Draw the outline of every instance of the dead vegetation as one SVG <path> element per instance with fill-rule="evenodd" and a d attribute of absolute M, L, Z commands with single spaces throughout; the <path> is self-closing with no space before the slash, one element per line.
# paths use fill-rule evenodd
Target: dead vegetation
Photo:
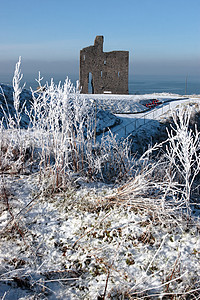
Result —
<path fill-rule="evenodd" d="M 87 103 L 80 99 L 78 91 L 73 90 L 70 82 L 66 80 L 65 87 L 55 86 L 53 82 L 37 97 L 33 97 L 32 110 L 28 113 L 32 125 L 25 131 L 20 128 L 19 92 L 19 76 L 15 75 L 18 79 L 15 83 L 15 97 L 16 123 L 7 123 L 8 129 L 1 122 L 0 157 L 1 184 L 0 189 L 1 210 L 0 214 L 1 222 L 1 244 L 5 251 L 0 273 L 1 287 L 6 288 L 5 295 L 19 289 L 23 296 L 45 299 L 49 297 L 73 297 L 87 299 L 161 299 L 198 299 L 200 290 L 198 277 L 199 267 L 199 250 L 197 242 L 199 235 L 199 203 L 198 182 L 200 166 L 199 145 L 199 131 L 190 125 L 191 116 L 196 125 L 196 115 L 193 117 L 191 108 L 180 108 L 173 116 L 173 122 L 167 134 L 167 139 L 149 148 L 138 160 L 131 152 L 131 145 L 128 140 L 117 142 L 115 137 L 110 133 L 97 142 L 95 132 L 93 114 Z M 66 109 L 70 109 L 71 115 L 66 115 Z"/>

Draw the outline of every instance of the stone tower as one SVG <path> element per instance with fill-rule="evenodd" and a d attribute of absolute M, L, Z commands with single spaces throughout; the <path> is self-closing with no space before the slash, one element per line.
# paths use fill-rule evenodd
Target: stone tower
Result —
<path fill-rule="evenodd" d="M 91 93 L 98 94 L 106 93 L 119 94 L 128 94 L 128 80 L 129 58 L 129 51 L 121 51 L 103 52 L 103 43 L 104 39 L 103 36 L 96 36 L 94 43 L 94 45 L 84 48 L 80 52 L 80 74 L 79 79 L 81 88 L 82 88 L 81 92 L 86 94 L 89 93 L 88 89 L 91 88 Z"/>

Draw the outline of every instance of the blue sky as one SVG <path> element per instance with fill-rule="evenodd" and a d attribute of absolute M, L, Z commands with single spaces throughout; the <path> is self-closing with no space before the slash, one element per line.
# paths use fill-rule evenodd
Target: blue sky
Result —
<path fill-rule="evenodd" d="M 39 70 L 45 74 L 49 74 L 53 76 L 66 75 L 78 77 L 79 61 L 79 52 L 82 48 L 93 44 L 96 35 L 104 35 L 104 51 L 121 50 L 130 50 L 130 74 L 159 75 L 200 75 L 200 0 L 102 0 L 98 1 L 84 0 L 1 0 L 0 11 L 0 77 L 12 73 L 18 57 L 22 55 L 22 68 L 25 75 L 35 76 Z"/>

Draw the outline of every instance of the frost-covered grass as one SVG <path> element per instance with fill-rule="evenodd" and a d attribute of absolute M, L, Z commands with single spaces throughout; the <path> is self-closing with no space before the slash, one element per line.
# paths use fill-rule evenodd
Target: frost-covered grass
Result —
<path fill-rule="evenodd" d="M 17 64 L 13 82 L 14 87 L 13 98 L 14 113 L 11 115 L 5 96 L 4 100 L 7 113 L 1 105 L 3 116 L 0 126 L 1 144 L 0 150 L 2 158 L 0 164 L 0 169 L 3 171 L 18 172 L 30 172 L 33 168 L 38 167 L 42 176 L 49 176 L 50 173 L 53 180 L 53 189 L 64 188 L 67 183 L 67 179 L 71 180 L 71 173 L 77 173 L 81 176 L 87 177 L 90 180 L 100 179 L 106 181 L 115 180 L 131 174 L 133 159 L 130 155 L 130 144 L 127 139 L 119 142 L 111 132 L 105 136 L 104 134 L 97 140 L 97 134 L 103 131 L 102 125 L 103 121 L 100 117 L 110 119 L 111 124 L 108 126 L 113 126 L 117 121 L 116 117 L 112 117 L 110 113 L 101 113 L 94 102 L 81 97 L 78 85 L 74 87 L 68 78 L 63 85 L 59 84 L 55 85 L 52 79 L 50 84 L 46 84 L 41 93 L 32 91 L 32 99 L 29 110 L 26 107 L 26 101 L 20 107 L 20 94 L 22 90 L 20 86 L 20 81 L 22 77 L 20 67 L 20 59 Z M 29 119 L 28 129 L 24 130 L 21 127 L 21 119 L 24 112 Z M 38 84 L 41 90 L 41 78 L 39 74 Z M 104 130 L 109 130 L 105 126 Z M 35 162 L 37 159 L 37 167 Z"/>
<path fill-rule="evenodd" d="M 36 195 L 39 180 L 36 175 L 26 177 L 22 175 L 18 178 L 6 177 L 7 194 L 3 190 L 1 218 L 1 281 L 0 286 L 1 296 L 6 295 L 7 299 L 31 299 L 34 295 L 42 299 L 101 299 L 105 294 L 107 299 L 144 299 L 149 295 L 166 295 L 188 300 L 187 295 L 197 295 L 199 287 L 199 262 L 200 258 L 199 227 L 192 219 L 188 220 L 183 218 L 168 221 L 159 218 L 159 214 L 144 203 L 143 208 L 132 198 L 132 203 L 113 203 L 114 196 L 111 187 L 105 185 L 94 188 L 87 186 L 79 190 L 71 189 L 61 195 Z M 26 206 L 33 197 L 35 199 L 30 205 Z M 10 215 L 10 210 L 15 217 L 13 221 Z M 10 206 L 9 211 L 6 202 L 6 196 Z"/>
<path fill-rule="evenodd" d="M 67 78 L 64 85 L 47 84 L 41 93 L 32 92 L 32 99 L 30 109 L 26 108 L 26 103 L 20 104 L 20 79 L 22 78 L 19 60 L 14 77 L 13 113 L 11 114 L 8 105 L 2 108 L 4 118 L 1 122 L 0 131 L 0 227 L 1 231 L 0 296 L 5 299 L 200 299 L 200 260 L 199 187 L 200 151 L 198 126 L 194 130 L 190 126 L 192 107 L 183 107 L 172 113 L 173 125 L 168 131 L 166 140 L 151 147 L 140 157 L 136 159 L 135 153 L 131 153 L 131 142 L 127 139 L 118 141 L 111 132 L 107 135 L 102 134 L 97 141 L 98 108 L 96 103 L 84 98 Z M 22 114 L 25 114 L 29 122 L 26 130 L 21 128 Z M 41 88 L 41 79 L 39 75 L 38 83 Z"/>

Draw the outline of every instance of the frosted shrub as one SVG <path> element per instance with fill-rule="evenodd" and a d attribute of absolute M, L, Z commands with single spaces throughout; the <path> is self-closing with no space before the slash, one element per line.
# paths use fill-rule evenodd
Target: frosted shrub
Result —
<path fill-rule="evenodd" d="M 189 124 L 191 115 L 191 107 L 186 108 L 180 107 L 173 115 L 174 124 L 171 131 L 168 130 L 168 139 L 161 144 L 157 144 L 145 152 L 142 157 L 138 160 L 135 174 L 131 180 L 117 189 L 115 193 L 107 198 L 115 203 L 127 204 L 141 212 L 150 214 L 154 218 L 165 224 L 171 225 L 182 222 L 182 216 L 186 214 L 188 221 L 191 214 L 191 197 L 193 185 L 196 178 L 200 171 L 200 134 L 197 129 L 193 130 L 189 128 Z M 151 154 L 162 149 L 163 154 L 158 157 L 151 158 Z"/>
<path fill-rule="evenodd" d="M 5 111 L 2 104 L 1 107 L 4 117 L 1 121 L 0 126 L 0 170 L 4 172 L 7 171 L 14 173 L 22 172 L 26 166 L 24 164 L 28 165 L 27 161 L 30 158 L 29 153 L 30 149 L 29 136 L 27 139 L 27 134 L 24 134 L 21 130 L 20 125 L 22 112 L 24 109 L 26 102 L 22 104 L 20 102 L 20 96 L 24 86 L 21 89 L 20 84 L 23 77 L 21 73 L 20 67 L 21 61 L 21 57 L 20 57 L 15 69 L 13 80 L 13 104 L 14 114 L 12 115 L 9 108 L 6 98 L 1 87 L 1 94 L 2 95 L 7 109 L 7 114 Z"/>
<path fill-rule="evenodd" d="M 131 143 L 128 139 L 124 139 L 120 141 L 116 140 L 116 135 L 115 137 L 110 130 L 109 134 L 101 139 L 101 144 L 99 148 L 100 150 L 102 160 L 101 165 L 101 171 L 105 180 L 109 181 L 118 182 L 125 180 L 133 176 L 135 163 L 135 159 L 131 152 Z"/>
<path fill-rule="evenodd" d="M 19 57 L 19 60 L 16 65 L 13 80 L 13 91 L 14 89 L 13 96 L 13 100 L 15 111 L 15 116 L 16 124 L 17 128 L 20 128 L 21 114 L 23 109 L 23 105 L 20 111 L 20 95 L 25 85 L 21 88 L 20 85 L 20 83 L 23 77 L 23 74 L 21 74 L 21 68 L 20 70 L 21 61 L 21 57 Z M 25 106 L 25 103 L 24 104 Z"/>
<path fill-rule="evenodd" d="M 29 139 L 26 135 L 21 136 L 16 132 L 19 130 L 13 129 L 14 130 L 9 129 L 5 129 L 1 123 L 0 130 L 0 171 L 3 172 L 15 174 L 18 173 L 27 173 L 28 169 L 30 169 L 31 165 L 32 165 L 31 154 L 31 149 Z"/>
<path fill-rule="evenodd" d="M 50 166 L 52 162 L 52 157 L 54 162 L 53 171 L 58 181 L 58 173 L 63 174 L 62 181 L 66 175 L 66 172 L 72 171 L 77 172 L 84 169 L 84 163 L 85 159 L 84 154 L 86 139 L 89 135 L 87 131 L 89 131 L 91 136 L 93 135 L 92 128 L 87 128 L 91 123 L 92 114 L 91 109 L 89 111 L 89 103 L 80 98 L 78 86 L 74 88 L 68 77 L 62 87 L 61 83 L 55 85 L 52 79 L 50 85 L 46 84 L 43 92 L 39 94 L 33 92 L 33 101 L 32 108 L 29 114 L 30 121 L 30 125 L 29 129 L 33 132 L 35 143 L 41 150 L 41 158 L 40 165 L 45 167 Z M 90 144 L 90 138 L 88 138 L 86 143 Z"/>
<path fill-rule="evenodd" d="M 22 111 L 24 107 L 20 102 L 20 96 L 22 89 L 20 86 L 20 82 L 23 76 L 20 69 L 21 57 L 16 65 L 13 81 L 13 102 L 15 111 L 13 119 L 9 113 L 4 113 L 8 130 L 10 130 L 9 137 L 7 141 L 7 151 L 5 156 L 8 165 L 12 159 L 10 154 L 17 146 L 19 151 L 17 155 L 20 160 L 24 161 L 24 153 L 30 152 L 31 159 L 30 166 L 38 164 L 38 168 L 45 181 L 49 179 L 49 184 L 53 189 L 65 187 L 67 182 L 71 180 L 71 175 L 76 173 L 78 177 L 83 176 L 91 180 L 97 179 L 115 182 L 117 180 L 121 180 L 131 174 L 133 160 L 130 154 L 130 146 L 128 141 L 117 142 L 115 136 L 110 132 L 97 140 L 96 133 L 97 119 L 96 121 L 97 110 L 96 103 L 81 97 L 78 82 L 75 88 L 68 77 L 62 86 L 61 81 L 57 86 L 52 79 L 49 85 L 47 82 L 43 87 L 41 83 L 42 79 L 40 72 L 37 81 L 39 88 L 36 92 L 32 91 L 32 98 L 30 110 L 25 107 L 25 111 L 29 119 L 29 125 L 27 131 L 21 130 L 20 125 Z M 8 132 L 3 129 L 2 137 L 6 138 Z"/>
<path fill-rule="evenodd" d="M 168 130 L 168 137 L 169 145 L 166 149 L 166 157 L 169 162 L 169 171 L 172 171 L 179 179 L 180 185 L 181 183 L 183 187 L 182 200 L 187 210 L 187 214 L 189 215 L 191 211 L 190 206 L 190 202 L 191 192 L 194 181 L 200 170 L 200 134 L 195 126 L 194 132 L 189 126 L 192 110 L 189 106 L 186 108 L 181 106 L 177 111 L 173 113 L 173 120 L 175 125 L 170 132 Z"/>
<path fill-rule="evenodd" d="M 32 91 L 32 100 L 30 110 L 26 109 L 26 113 L 30 121 L 27 131 L 20 130 L 20 123 L 23 106 L 20 106 L 20 94 L 22 90 L 20 83 L 22 76 L 20 68 L 21 58 L 20 58 L 15 70 L 13 81 L 13 97 L 15 112 L 13 119 L 8 109 L 8 115 L 4 113 L 8 131 L 4 130 L 2 122 L 1 129 L 1 149 L 5 164 L 9 165 L 9 160 L 12 160 L 20 171 L 28 151 L 30 155 L 29 167 L 33 165 L 33 159 L 37 159 L 37 163 L 41 173 L 47 178 L 51 178 L 51 184 L 56 188 L 65 186 L 67 181 L 70 180 L 72 174 L 76 173 L 77 177 L 83 176 L 91 180 L 101 179 L 110 182 L 120 181 L 132 177 L 136 180 L 140 177 L 139 185 L 143 188 L 148 186 L 150 190 L 153 184 L 155 188 L 159 187 L 163 194 L 174 192 L 175 178 L 177 181 L 178 174 L 181 179 L 176 187 L 177 190 L 181 189 L 182 183 L 182 196 L 180 205 L 184 204 L 189 212 L 189 202 L 192 185 L 199 169 L 199 158 L 198 154 L 199 144 L 199 132 L 192 133 L 188 128 L 190 113 L 189 111 L 184 112 L 180 110 L 177 116 L 174 120 L 175 125 L 167 140 L 169 146 L 166 148 L 165 161 L 159 161 L 155 164 L 151 165 L 147 153 L 141 158 L 141 162 L 144 158 L 148 163 L 145 167 L 140 165 L 136 167 L 134 158 L 131 154 L 130 144 L 127 140 L 117 141 L 115 136 L 110 132 L 98 139 L 96 136 L 96 106 L 89 100 L 84 99 L 80 93 L 79 86 L 74 87 L 68 77 L 62 86 L 61 82 L 57 85 L 52 81 L 42 87 L 41 83 L 42 79 L 40 75 L 37 81 L 39 86 L 39 91 Z M 157 172 L 160 176 L 159 180 L 153 175 Z M 162 199 L 162 208 L 166 207 L 166 203 Z M 164 169 L 163 175 L 162 173 L 154 170 L 159 170 Z M 13 157 L 13 152 L 17 154 L 17 159 Z M 29 165 L 26 161 L 26 167 Z"/>
<path fill-rule="evenodd" d="M 107 136 L 103 136 L 97 144 L 96 139 L 96 108 L 92 102 L 81 97 L 78 84 L 76 88 L 72 85 L 68 77 L 62 87 L 61 83 L 55 85 L 53 81 L 45 86 L 40 94 L 33 92 L 33 104 L 30 112 L 28 112 L 30 120 L 29 130 L 33 132 L 35 143 L 41 150 L 41 156 L 40 165 L 52 169 L 56 179 L 54 180 L 55 186 L 63 186 L 66 182 L 66 178 L 69 178 L 70 174 L 74 172 L 93 180 L 97 179 L 102 179 L 108 181 L 114 181 L 130 174 L 132 159 L 130 155 L 130 146 L 127 141 L 117 142 L 114 136 L 110 132 Z M 40 85 L 41 78 L 39 74 L 38 84 Z M 54 165 L 51 164 L 53 157 Z"/>

